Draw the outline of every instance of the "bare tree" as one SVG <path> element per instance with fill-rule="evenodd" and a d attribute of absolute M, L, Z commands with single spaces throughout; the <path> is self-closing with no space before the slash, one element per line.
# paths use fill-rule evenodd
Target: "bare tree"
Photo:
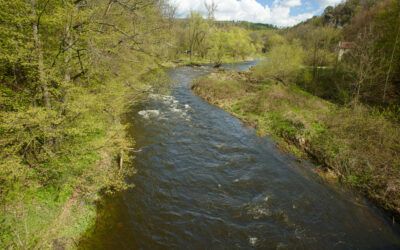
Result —
<path fill-rule="evenodd" d="M 382 78 L 384 72 L 381 66 L 381 61 L 382 59 L 378 53 L 374 51 L 375 45 L 377 39 L 373 32 L 373 28 L 372 26 L 368 27 L 365 27 L 364 33 L 360 33 L 360 37 L 356 43 L 354 47 L 349 54 L 351 58 L 349 62 L 350 63 L 349 68 L 353 69 L 355 77 L 353 84 L 354 94 L 354 103 L 358 104 L 362 95 L 366 95 L 368 91 L 376 92 L 377 90 L 375 86 L 377 81 Z"/>
<path fill-rule="evenodd" d="M 215 12 L 216 12 L 218 7 L 216 3 L 215 4 L 214 0 L 210 0 L 212 1 L 209 3 L 206 1 L 204 1 L 204 4 L 207 11 L 207 19 L 210 20 L 215 20 Z"/>

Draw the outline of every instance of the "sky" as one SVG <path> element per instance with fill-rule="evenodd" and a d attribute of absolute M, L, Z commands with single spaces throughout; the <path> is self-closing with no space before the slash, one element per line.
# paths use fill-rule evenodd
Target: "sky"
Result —
<path fill-rule="evenodd" d="M 217 20 L 244 21 L 273 24 L 282 27 L 292 26 L 313 16 L 321 14 L 327 6 L 334 6 L 342 2 L 344 0 L 214 0 L 217 5 L 217 9 L 215 16 Z M 199 11 L 205 13 L 204 1 L 210 3 L 212 0 L 169 0 L 171 4 L 177 6 L 177 13 L 179 17 L 186 17 L 191 10 Z"/>

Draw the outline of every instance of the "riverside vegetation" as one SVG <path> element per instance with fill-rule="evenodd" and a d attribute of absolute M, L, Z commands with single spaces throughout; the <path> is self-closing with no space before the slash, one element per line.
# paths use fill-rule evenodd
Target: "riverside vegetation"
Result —
<path fill-rule="evenodd" d="M 31 248 L 71 247 L 76 239 L 90 226 L 96 213 L 95 203 L 99 193 L 111 193 L 127 188 L 124 176 L 134 171 L 124 165 L 134 144 L 124 131 L 123 115 L 127 107 L 140 100 L 142 94 L 151 88 L 140 76 L 158 66 L 153 56 L 149 55 L 169 25 L 168 6 L 161 1 L 136 1 L 130 4 L 117 1 L 55 1 L 51 0 L 11 1 L 0 1 L 0 83 L 0 202 L 1 206 L 0 225 L 0 248 L 24 249 Z"/>
<path fill-rule="evenodd" d="M 224 109 L 255 127 L 260 135 L 272 134 L 283 147 L 299 156 L 306 155 L 327 167 L 335 173 L 341 181 L 357 189 L 381 207 L 399 217 L 400 213 L 400 129 L 399 125 L 400 81 L 400 1 L 373 1 L 351 0 L 334 8 L 330 7 L 326 9 L 322 16 L 311 19 L 294 27 L 280 30 L 270 36 L 266 42 L 269 46 L 266 60 L 260 65 L 245 73 L 223 71 L 193 81 L 192 91 L 208 101 Z M 337 45 L 340 40 L 353 41 L 353 46 L 339 62 Z"/>
<path fill-rule="evenodd" d="M 254 56 L 261 51 L 263 34 L 274 28 L 267 25 L 225 22 L 216 23 L 213 18 L 214 7 L 210 4 L 208 18 L 203 18 L 199 13 L 193 12 L 185 19 L 175 19 L 175 8 L 162 0 L 62 0 L 0 0 L 0 215 L 0 248 L 20 249 L 73 248 L 81 235 L 93 225 L 96 214 L 96 202 L 100 202 L 100 194 L 110 194 L 126 189 L 125 177 L 135 172 L 131 166 L 127 166 L 134 150 L 134 138 L 129 138 L 124 121 L 124 114 L 128 108 L 146 98 L 148 93 L 156 91 L 166 83 L 161 65 L 173 65 L 175 61 L 189 60 L 207 62 L 237 61 Z"/>

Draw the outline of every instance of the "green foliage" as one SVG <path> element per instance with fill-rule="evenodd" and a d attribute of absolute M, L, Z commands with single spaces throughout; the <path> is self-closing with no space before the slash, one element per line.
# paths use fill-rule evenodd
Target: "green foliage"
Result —
<path fill-rule="evenodd" d="M 134 141 L 127 133 L 126 127 L 123 123 L 123 115 L 132 104 L 141 100 L 142 95 L 161 86 L 151 87 L 147 79 L 140 79 L 141 75 L 158 66 L 158 56 L 167 46 L 161 42 L 169 36 L 168 29 L 171 25 L 169 7 L 165 1 L 111 1 L 106 0 L 66 1 L 49 0 L 13 1 L 0 0 L 0 203 L 1 207 L 0 224 L 0 248 L 50 248 L 63 237 L 68 239 L 67 245 L 89 226 L 95 210 L 95 195 L 100 192 L 110 193 L 128 188 L 124 180 L 125 176 L 135 172 L 130 168 L 126 168 L 124 162 L 129 160 Z"/>
<path fill-rule="evenodd" d="M 379 39 L 376 42 L 376 51 L 384 54 L 385 71 L 386 75 L 385 84 L 383 87 L 383 95 L 382 102 L 384 102 L 391 97 L 395 96 L 399 88 L 400 78 L 400 2 L 392 0 L 387 2 L 385 7 L 377 13 L 375 24 Z"/>
<path fill-rule="evenodd" d="M 291 44 L 281 40 L 281 38 L 278 39 L 278 44 L 273 46 L 267 54 L 267 58 L 260 66 L 256 67 L 254 74 L 257 78 L 262 80 L 269 79 L 287 84 L 288 84 L 296 78 L 303 60 L 303 55 L 304 53 L 301 47 L 300 47 L 295 43 Z"/>
<path fill-rule="evenodd" d="M 234 28 L 229 31 L 219 30 L 217 28 L 214 32 L 209 35 L 208 45 L 209 49 L 207 55 L 214 64 L 221 64 L 224 58 L 230 56 L 233 58 L 241 57 L 240 58 L 245 60 L 246 56 L 254 54 L 256 49 L 252 43 L 249 33 L 245 30 L 240 28 Z"/>
<path fill-rule="evenodd" d="M 188 17 L 188 48 L 190 51 L 190 55 L 192 59 L 192 55 L 197 53 L 200 57 L 204 58 L 206 53 L 206 38 L 208 34 L 209 26 L 207 22 L 203 19 L 201 14 L 197 12 L 193 11 L 191 11 Z"/>
<path fill-rule="evenodd" d="M 200 13 L 192 11 L 185 20 L 177 20 L 173 28 L 173 33 L 175 36 L 170 38 L 173 47 L 170 59 L 176 60 L 187 59 L 192 62 L 205 63 L 213 62 L 217 66 L 223 62 L 242 61 L 257 55 L 260 56 L 264 43 L 263 34 L 271 29 L 253 29 L 251 24 L 228 22 L 219 22 L 212 19 L 204 19 Z"/>
<path fill-rule="evenodd" d="M 223 57 L 227 55 L 229 53 L 230 47 L 228 43 L 227 42 L 229 39 L 229 35 L 227 32 L 223 32 L 223 31 L 218 30 L 211 34 L 210 37 L 209 42 L 211 47 L 208 53 L 209 57 L 211 57 L 215 64 L 221 64 L 222 62 Z"/>

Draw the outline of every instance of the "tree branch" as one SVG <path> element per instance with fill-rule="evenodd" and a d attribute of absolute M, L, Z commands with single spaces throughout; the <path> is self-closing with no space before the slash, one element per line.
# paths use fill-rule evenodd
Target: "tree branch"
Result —
<path fill-rule="evenodd" d="M 50 0 L 47 0 L 47 1 L 44 6 L 42 10 L 38 15 L 37 13 L 37 24 L 38 32 L 39 34 L 40 26 L 40 20 L 42 16 L 45 11 Z"/>

